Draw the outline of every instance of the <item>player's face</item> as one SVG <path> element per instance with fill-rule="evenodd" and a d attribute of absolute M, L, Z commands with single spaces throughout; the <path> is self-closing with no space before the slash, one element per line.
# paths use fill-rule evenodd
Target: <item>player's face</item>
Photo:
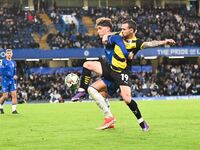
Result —
<path fill-rule="evenodd" d="M 122 35 L 126 38 L 127 38 L 133 35 L 134 32 L 132 28 L 129 28 L 129 26 L 126 22 L 125 24 L 122 24 L 121 31 L 122 31 Z"/>
<path fill-rule="evenodd" d="M 6 52 L 6 58 L 8 59 L 12 59 L 13 53 L 11 51 L 7 51 L 9 52 Z"/>
<path fill-rule="evenodd" d="M 96 29 L 97 27 L 97 32 L 101 39 L 104 35 L 111 33 L 110 32 L 110 28 L 109 27 L 101 26 L 97 26 Z"/>

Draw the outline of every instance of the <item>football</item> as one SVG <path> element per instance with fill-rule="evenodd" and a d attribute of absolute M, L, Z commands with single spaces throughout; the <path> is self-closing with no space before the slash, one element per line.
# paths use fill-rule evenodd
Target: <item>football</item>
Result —
<path fill-rule="evenodd" d="M 71 73 L 66 76 L 64 81 L 67 86 L 70 87 L 75 86 L 73 85 L 78 85 L 79 83 L 79 76 L 77 74 Z"/>

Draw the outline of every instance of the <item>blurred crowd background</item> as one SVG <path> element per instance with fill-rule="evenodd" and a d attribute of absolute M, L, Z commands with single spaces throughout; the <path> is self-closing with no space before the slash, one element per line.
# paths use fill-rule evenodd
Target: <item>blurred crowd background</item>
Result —
<path fill-rule="evenodd" d="M 50 47 L 50 49 L 71 48 L 88 48 L 101 47 L 98 37 L 95 32 L 89 33 L 87 26 L 83 24 L 83 19 L 85 16 L 87 20 L 92 21 L 91 28 L 95 28 L 95 20 L 100 17 L 106 16 L 112 19 L 114 27 L 113 26 L 113 31 L 120 31 L 121 24 L 124 20 L 128 19 L 132 19 L 136 21 L 138 25 L 138 29 L 137 36 L 145 41 L 149 41 L 155 39 L 159 40 L 168 38 L 172 38 L 177 42 L 177 46 L 189 45 L 192 46 L 198 46 L 200 42 L 200 20 L 198 16 L 191 16 L 191 13 L 185 8 L 174 9 L 146 8 L 130 7 L 132 8 L 118 8 L 111 7 L 107 8 L 89 8 L 87 11 L 83 9 L 77 8 L 59 8 L 52 10 L 48 10 L 44 12 L 52 21 L 54 26 L 57 30 L 57 33 L 49 33 L 46 40 Z M 39 44 L 34 40 L 33 35 L 35 32 L 41 36 L 45 34 L 49 29 L 42 20 L 41 16 L 37 15 L 36 11 L 25 11 L 15 7 L 11 8 L 0 8 L 0 48 L 40 48 Z M 67 15 L 66 14 L 74 18 L 68 22 L 64 22 L 63 15 Z"/>

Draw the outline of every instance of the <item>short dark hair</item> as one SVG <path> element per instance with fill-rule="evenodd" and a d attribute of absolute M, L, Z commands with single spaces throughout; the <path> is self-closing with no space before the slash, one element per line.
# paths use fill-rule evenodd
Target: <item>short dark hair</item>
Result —
<path fill-rule="evenodd" d="M 102 18 L 98 18 L 96 21 L 96 26 L 101 26 L 110 27 L 111 31 L 112 30 L 112 26 L 113 26 L 110 18 L 100 17 Z"/>
<path fill-rule="evenodd" d="M 126 20 L 121 24 L 128 24 L 129 26 L 129 28 L 132 28 L 135 32 L 137 29 L 137 25 L 135 21 L 133 20 Z"/>

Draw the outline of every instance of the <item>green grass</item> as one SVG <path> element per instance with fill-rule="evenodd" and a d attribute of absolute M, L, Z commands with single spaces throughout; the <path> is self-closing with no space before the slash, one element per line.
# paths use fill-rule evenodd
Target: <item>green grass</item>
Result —
<path fill-rule="evenodd" d="M 63 150 L 61 149 L 70 150 L 148 150 L 200 150 L 200 100 L 178 100 L 176 101 L 148 101 L 138 102 L 144 117 L 150 125 L 150 131 L 145 133 L 141 131 L 135 118 L 123 102 L 112 102 L 111 105 L 113 114 L 117 117 L 116 129 L 113 129 L 101 131 L 96 130 L 95 128 L 100 126 L 103 120 L 101 112 L 94 103 L 76 103 L 54 104 L 23 104 L 18 106 L 19 115 L 11 115 L 11 105 L 5 106 L 5 114 L 0 116 L 0 149 L 5 150 L 19 150 L 17 149 L 34 150 Z"/>

